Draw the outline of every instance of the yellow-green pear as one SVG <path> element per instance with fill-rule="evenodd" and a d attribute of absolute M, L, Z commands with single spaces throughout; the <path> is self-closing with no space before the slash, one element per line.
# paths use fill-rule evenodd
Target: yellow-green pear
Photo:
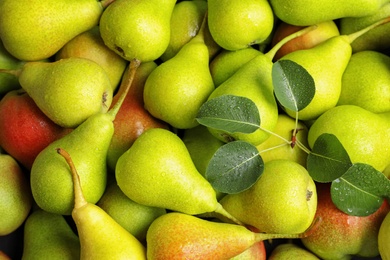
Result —
<path fill-rule="evenodd" d="M 23 233 L 23 247 L 22 260 L 58 259 L 68 260 L 79 259 L 80 255 L 80 242 L 79 238 L 67 221 L 64 216 L 60 215 L 61 214 L 50 213 L 41 209 L 37 208 L 30 214 L 25 223 Z"/>
<path fill-rule="evenodd" d="M 344 147 L 353 163 L 365 163 L 370 165 L 379 171 L 383 171 L 390 163 L 390 147 L 389 143 L 390 137 L 390 113 L 377 114 L 358 106 L 352 105 L 340 105 L 329 110 L 320 116 L 311 126 L 308 133 L 308 143 L 312 149 L 315 142 L 320 135 L 325 133 L 335 135 Z"/>
<path fill-rule="evenodd" d="M 112 181 L 107 187 L 103 195 L 96 205 L 103 209 L 106 212 L 119 224 L 138 239 L 140 242 L 144 242 L 146 238 L 146 234 L 149 227 L 153 220 L 162 215 L 166 213 L 166 209 L 162 208 L 152 207 L 140 204 L 133 201 L 124 194 L 116 183 Z"/>
<path fill-rule="evenodd" d="M 210 32 L 216 43 L 226 50 L 236 50 L 246 48 L 252 45 L 261 43 L 267 39 L 273 30 L 274 22 L 274 14 L 268 1 L 264 0 L 247 0 L 243 1 L 239 0 L 208 0 L 208 23 Z"/>
<path fill-rule="evenodd" d="M 144 104 L 146 109 L 155 117 L 169 124 L 175 128 L 182 129 L 186 129 L 194 127 L 199 124 L 196 117 L 200 108 L 215 88 L 209 69 L 209 52 L 204 40 L 204 32 L 207 24 L 203 24 L 197 35 L 182 47 L 175 56 L 160 65 L 152 71 L 146 80 L 144 88 Z"/>
<path fill-rule="evenodd" d="M 383 220 L 380 226 L 378 236 L 378 248 L 380 255 L 381 259 L 385 260 L 389 260 L 390 258 L 390 246 L 389 248 L 390 242 L 390 235 L 389 237 L 390 231 L 390 213 L 387 213 L 386 217 Z"/>
<path fill-rule="evenodd" d="M 346 68 L 342 77 L 342 84 L 340 96 L 338 101 L 338 105 L 356 105 L 375 113 L 379 113 L 390 112 L 390 57 L 387 55 L 378 51 L 366 50 L 352 54 L 351 58 Z"/>
<path fill-rule="evenodd" d="M 280 244 L 274 248 L 268 258 L 270 260 L 291 260 L 295 259 L 306 260 L 321 260 L 316 255 L 305 248 L 296 244 L 292 242 L 287 242 L 289 243 L 284 243 Z"/>
<path fill-rule="evenodd" d="M 357 0 L 353 2 L 333 0 L 322 0 L 318 1 L 306 0 L 269 0 L 270 4 L 276 17 L 281 20 L 292 25 L 305 26 L 312 25 L 330 20 L 334 20 L 345 17 L 361 17 L 370 15 L 376 12 L 385 4 L 389 2 L 389 0 Z"/>
<path fill-rule="evenodd" d="M 88 30 L 99 23 L 99 20 L 107 1 L 86 0 L 78 1 L 79 0 L 35 1 L 24 0 L 18 1 L 8 0 L 0 1 L 0 36 L 6 49 L 15 57 L 20 60 L 29 61 L 35 61 L 45 59 L 52 56 L 70 40 L 79 34 Z"/>
<path fill-rule="evenodd" d="M 116 0 L 105 9 L 101 17 L 99 26 L 102 39 L 107 46 L 125 59 L 130 61 L 136 59 L 144 62 L 156 60 L 165 52 L 170 40 L 170 20 L 173 9 L 176 3 L 176 0 L 136 0 L 132 1 L 124 0 Z"/>
<path fill-rule="evenodd" d="M 295 162 L 283 159 L 269 161 L 265 163 L 263 172 L 255 184 L 248 189 L 239 193 L 226 195 L 220 201 L 221 205 L 231 214 L 243 223 L 257 228 L 260 232 L 273 233 L 282 233 L 287 234 L 302 233 L 312 225 L 317 207 L 317 196 L 315 183 L 307 171 L 305 167 Z"/>
<path fill-rule="evenodd" d="M 123 259 L 146 260 L 146 250 L 143 244 L 119 224 L 109 215 L 104 210 L 92 203 L 87 202 L 83 194 L 81 183 L 76 167 L 73 163 L 71 155 L 64 149 L 58 147 L 57 151 L 63 158 L 68 167 L 68 173 L 72 179 L 74 187 L 74 204 L 72 212 L 72 217 L 75 223 L 80 241 L 80 259 Z"/>
<path fill-rule="evenodd" d="M 279 114 L 277 123 L 273 131 L 275 135 L 271 135 L 269 138 L 259 145 L 257 147 L 258 150 L 264 162 L 265 162 L 277 159 L 287 159 L 298 163 L 305 167 L 306 167 L 307 152 L 303 150 L 301 146 L 308 147 L 307 137 L 308 129 L 305 124 L 300 121 L 296 124 L 296 120 L 285 114 Z M 297 144 L 298 141 L 301 144 Z"/>
<path fill-rule="evenodd" d="M 100 35 L 99 26 L 95 26 L 95 27 L 78 35 L 68 42 L 56 53 L 55 58 L 57 60 L 72 57 L 78 57 L 90 59 L 94 61 L 104 68 L 109 78 L 114 92 L 117 88 L 122 78 L 122 76 L 127 66 L 128 62 L 121 57 L 106 46 L 103 41 Z"/>
<path fill-rule="evenodd" d="M 22 67 L 25 62 L 17 59 L 10 54 L 4 47 L 1 41 L 0 42 L 0 68 L 5 69 L 17 69 Z M 14 75 L 4 73 L 0 73 L 0 94 L 4 94 L 12 90 L 20 89 L 20 85 L 16 76 Z"/>
<path fill-rule="evenodd" d="M 76 127 L 83 122 L 90 116 L 99 112 L 106 112 L 111 104 L 113 93 L 111 83 L 105 70 L 95 62 L 89 59 L 73 57 L 52 62 L 41 61 L 25 63 L 22 68 L 9 71 L 5 70 L 0 72 L 13 73 L 17 76 L 21 86 L 28 94 L 47 117 L 60 126 L 67 128 L 72 128 Z"/>

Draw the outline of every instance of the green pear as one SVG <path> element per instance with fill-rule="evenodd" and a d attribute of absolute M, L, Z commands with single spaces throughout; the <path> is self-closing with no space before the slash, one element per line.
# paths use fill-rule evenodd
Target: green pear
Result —
<path fill-rule="evenodd" d="M 243 252 L 260 241 L 276 238 L 295 238 L 307 235 L 305 234 L 277 234 L 257 233 L 245 227 L 236 224 L 216 222 L 185 214 L 176 212 L 171 212 L 157 218 L 151 225 L 147 234 L 147 256 L 149 260 L 164 259 L 203 259 L 207 260 L 218 259 L 229 259 L 234 257 Z"/>
<path fill-rule="evenodd" d="M 351 44 L 353 53 L 359 52 L 365 50 L 385 51 L 390 44 L 390 24 L 385 24 L 381 26 L 374 29 L 358 38 Z M 373 14 L 361 17 L 347 17 L 340 19 L 339 24 L 341 34 L 350 34 L 355 32 L 373 23 L 390 15 L 390 3 L 386 3 L 388 4 L 383 5 L 380 9 Z"/>
<path fill-rule="evenodd" d="M 390 148 L 389 144 L 390 132 L 390 113 L 382 114 L 377 114 L 355 105 L 340 105 L 329 110 L 320 116 L 311 126 L 308 133 L 308 142 L 311 149 L 315 142 L 320 135 L 325 133 L 335 135 L 347 152 L 352 163 L 365 163 L 370 165 L 381 172 L 390 164 Z"/>
<path fill-rule="evenodd" d="M 102 196 L 106 187 L 107 179 L 107 153 L 114 131 L 114 126 L 113 121 L 130 87 L 139 63 L 131 63 L 129 69 L 131 72 L 125 80 L 129 82 L 123 87 L 127 90 L 123 92 L 120 100 L 106 113 L 97 113 L 91 116 L 71 132 L 53 142 L 41 151 L 36 157 L 31 169 L 30 176 L 30 182 L 33 196 L 39 207 L 49 212 L 65 215 L 70 215 L 73 207 L 73 186 L 72 181 L 67 164 L 63 160 L 62 156 L 56 153 L 56 148 L 61 147 L 72 154 L 74 163 L 78 168 L 79 173 L 86 200 L 91 203 L 96 203 Z"/>
<path fill-rule="evenodd" d="M 115 174 L 118 185 L 125 195 L 137 203 L 154 207 L 158 207 L 181 212 L 193 215 L 211 212 L 215 212 L 231 218 L 230 214 L 225 211 L 218 202 L 216 197 L 216 193 L 211 185 L 199 172 L 196 168 L 186 147 L 182 140 L 174 133 L 166 129 L 160 128 L 151 128 L 142 133 L 133 144 L 118 160 L 116 167 Z M 237 221 L 233 217 L 232 221 Z"/>
<path fill-rule="evenodd" d="M 216 88 L 217 87 L 235 73 L 240 67 L 253 58 L 257 56 L 262 52 L 252 47 L 246 48 L 234 51 L 222 50 L 214 57 L 210 63 L 210 71 Z"/>
<path fill-rule="evenodd" d="M 175 56 L 160 65 L 150 73 L 145 83 L 144 90 L 144 104 L 146 109 L 155 117 L 169 124 L 175 128 L 182 129 L 186 129 L 194 127 L 199 124 L 196 117 L 200 108 L 215 88 L 209 69 L 209 52 L 204 40 L 204 31 L 207 25 L 203 24 L 196 37 L 184 45 Z"/>
<path fill-rule="evenodd" d="M 0 36 L 6 49 L 17 59 L 27 61 L 35 61 L 45 59 L 52 56 L 70 40 L 79 34 L 89 29 L 98 24 L 101 15 L 106 1 L 86 0 L 80 1 L 76 0 L 40 1 L 33 2 L 26 0 L 19 1 L 5 0 L 0 2 Z"/>
<path fill-rule="evenodd" d="M 283 243 L 275 247 L 272 251 L 268 258 L 270 260 L 288 260 L 292 259 L 311 260 L 321 260 L 316 255 L 306 249 L 291 242 L 287 243 Z"/>
<path fill-rule="evenodd" d="M 264 164 L 264 171 L 254 185 L 248 189 L 239 193 L 226 195 L 220 201 L 221 205 L 231 214 L 236 218 L 245 224 L 255 227 L 261 232 L 272 233 L 296 234 L 304 232 L 312 225 L 316 211 L 317 201 L 316 187 L 314 182 L 305 168 L 301 165 L 295 162 L 283 159 L 269 161 Z"/>
<path fill-rule="evenodd" d="M 79 259 L 80 255 L 80 240 L 67 221 L 62 215 L 47 212 L 38 208 L 33 211 L 26 221 L 24 226 L 23 249 L 22 260 L 57 259 Z"/>
<path fill-rule="evenodd" d="M 277 18 L 289 24 L 301 26 L 305 26 L 312 25 L 331 20 L 334 20 L 345 17 L 360 17 L 370 15 L 376 12 L 385 4 L 389 2 L 389 0 L 358 0 L 353 2 L 332 0 L 322 0 L 318 1 L 304 0 L 270 0 L 270 4 Z"/>
<path fill-rule="evenodd" d="M 122 76 L 127 66 L 128 62 L 121 57 L 106 46 L 103 41 L 100 35 L 99 26 L 95 26 L 95 27 L 78 35 L 71 40 L 66 43 L 55 55 L 55 59 L 58 60 L 71 57 L 78 57 L 90 59 L 94 61 L 104 68 L 109 78 L 114 92 L 117 88 L 122 78 Z"/>
<path fill-rule="evenodd" d="M 76 226 L 80 242 L 80 259 L 146 259 L 146 250 L 142 243 L 118 223 L 108 214 L 104 210 L 92 203 L 87 202 L 83 194 L 81 183 L 77 170 L 73 162 L 70 154 L 62 148 L 57 148 L 58 155 L 64 157 L 68 166 L 68 174 L 71 175 L 74 187 L 74 206 L 72 212 L 72 217 Z"/>
<path fill-rule="evenodd" d="M 387 213 L 380 226 L 379 232 L 378 235 L 378 247 L 380 255 L 383 260 L 389 260 L 390 258 L 390 247 L 389 249 L 390 239 L 389 235 L 390 233 L 390 213 Z"/>
<path fill-rule="evenodd" d="M 95 62 L 88 59 L 75 57 L 60 60 L 53 62 L 47 62 L 41 61 L 25 63 L 23 67 L 19 69 L 10 71 L 6 70 L 0 72 L 13 73 L 17 76 L 21 86 L 28 94 L 47 117 L 60 126 L 67 128 L 73 128 L 79 125 L 89 117 L 94 114 L 107 111 L 112 101 L 112 87 L 107 74 L 102 67 Z"/>
<path fill-rule="evenodd" d="M 96 205 L 103 209 L 106 212 L 119 224 L 138 239 L 140 242 L 144 242 L 146 238 L 146 233 L 149 227 L 153 220 L 167 212 L 164 208 L 151 207 L 137 203 L 128 198 L 121 190 L 117 184 L 114 182 L 108 185 L 103 195 Z"/>
<path fill-rule="evenodd" d="M 33 203 L 31 192 L 29 185 L 28 178 L 25 173 L 14 158 L 7 154 L 0 154 L 0 189 L 1 193 L 0 200 L 0 215 L 2 216 L 0 219 L 0 236 L 4 236 L 10 234 L 19 228 L 27 218 Z"/>
<path fill-rule="evenodd" d="M 136 59 L 144 62 L 156 60 L 165 52 L 170 40 L 170 20 L 172 12 L 176 2 L 175 0 L 139 0 L 135 1 L 121 0 L 116 0 L 105 9 L 100 20 L 100 30 L 101 36 L 104 42 L 109 48 L 117 53 L 125 59 L 130 61 Z"/>
<path fill-rule="evenodd" d="M 252 45 L 261 43 L 267 39 L 273 30 L 274 22 L 274 14 L 268 1 L 264 0 L 247 0 L 243 1 L 237 0 L 208 0 L 208 23 L 210 32 L 216 43 L 226 50 L 236 50 L 246 48 Z"/>
<path fill-rule="evenodd" d="M 7 69 L 18 69 L 22 67 L 25 62 L 17 59 L 10 54 L 4 47 L 1 41 L 0 42 L 0 68 Z M 4 94 L 12 90 L 16 90 L 20 88 L 20 85 L 16 76 L 4 73 L 0 73 L 0 94 Z"/>
<path fill-rule="evenodd" d="M 257 148 L 264 162 L 266 162 L 277 159 L 287 159 L 296 162 L 305 167 L 306 167 L 307 152 L 300 148 L 301 146 L 295 143 L 299 141 L 304 147 L 308 147 L 307 137 L 308 133 L 308 129 L 305 124 L 299 121 L 296 126 L 296 120 L 292 118 L 285 114 L 279 114 L 277 123 L 273 131 L 274 135 L 272 135 L 266 140 L 264 142 L 257 146 Z M 294 137 L 294 130 L 297 131 Z"/>
<path fill-rule="evenodd" d="M 390 70 L 390 57 L 387 55 L 378 51 L 365 50 L 352 54 L 351 58 L 346 68 L 342 77 L 342 84 L 340 96 L 338 101 L 338 105 L 356 105 L 375 113 L 379 113 L 390 112 L 390 77 L 388 77 Z"/>

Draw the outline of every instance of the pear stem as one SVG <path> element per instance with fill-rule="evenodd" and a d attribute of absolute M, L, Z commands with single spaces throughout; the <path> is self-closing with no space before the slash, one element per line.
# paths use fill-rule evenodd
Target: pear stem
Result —
<path fill-rule="evenodd" d="M 12 75 L 16 76 L 14 77 L 19 77 L 20 73 L 21 75 L 22 69 L 13 70 L 11 69 L 0 69 L 0 73 L 6 73 Z"/>
<path fill-rule="evenodd" d="M 68 152 L 61 148 L 57 148 L 56 150 L 58 154 L 59 154 L 64 157 L 70 168 L 72 176 L 75 200 L 74 209 L 80 208 L 84 206 L 88 203 L 85 198 L 82 191 L 81 184 L 78 172 L 77 171 L 72 159 Z"/>
<path fill-rule="evenodd" d="M 360 36 L 373 29 L 377 27 L 386 23 L 390 22 L 390 17 L 388 17 L 383 19 L 382 19 L 360 30 L 351 34 L 347 35 L 349 42 L 351 43 L 356 39 L 360 37 Z"/>
<path fill-rule="evenodd" d="M 226 211 L 220 203 L 218 203 L 216 208 L 214 212 L 220 214 L 225 217 L 237 224 L 240 225 L 245 226 L 245 224 L 243 223 L 228 212 Z"/>
<path fill-rule="evenodd" d="M 113 107 L 107 113 L 112 116 L 112 120 L 114 120 L 119 110 L 127 95 L 134 80 L 136 72 L 141 63 L 141 61 L 137 59 L 133 59 L 130 63 L 128 67 L 128 72 L 126 77 L 124 78 L 125 84 L 122 85 L 120 91 L 119 90 L 120 95 L 119 98 Z"/>
<path fill-rule="evenodd" d="M 275 45 L 266 53 L 265 54 L 269 59 L 273 60 L 274 57 L 276 53 L 282 46 L 288 42 L 293 39 L 301 36 L 311 31 L 315 30 L 318 26 L 319 25 L 311 25 L 300 30 L 285 37 Z"/>

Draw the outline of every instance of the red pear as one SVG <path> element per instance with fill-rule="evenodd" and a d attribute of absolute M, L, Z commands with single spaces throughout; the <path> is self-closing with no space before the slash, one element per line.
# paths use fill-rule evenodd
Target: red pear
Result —
<path fill-rule="evenodd" d="M 37 106 L 29 95 L 22 89 L 8 92 L 0 101 L 0 146 L 10 155 L 18 161 L 22 165 L 28 169 L 31 169 L 32 164 L 39 152 L 52 142 L 72 130 L 70 129 L 66 129 L 56 124 L 47 117 Z"/>
<path fill-rule="evenodd" d="M 309 236 L 300 239 L 306 247 L 322 259 L 348 259 L 352 256 L 369 257 L 374 257 L 379 255 L 377 238 L 380 226 L 383 220 L 390 209 L 388 202 L 385 200 L 380 208 L 374 213 L 365 217 L 351 216 L 339 210 L 332 201 L 330 193 L 330 187 L 329 183 L 321 184 L 317 183 L 317 191 L 318 201 L 316 217 L 322 217 L 322 222 L 318 226 Z"/>

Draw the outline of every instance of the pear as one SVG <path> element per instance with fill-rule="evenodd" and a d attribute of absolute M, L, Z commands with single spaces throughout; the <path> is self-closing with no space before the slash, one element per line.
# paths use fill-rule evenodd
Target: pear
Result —
<path fill-rule="evenodd" d="M 352 54 L 351 58 L 346 68 L 342 77 L 342 84 L 340 96 L 338 101 L 338 105 L 356 105 L 375 113 L 379 113 L 390 112 L 390 77 L 388 77 L 390 70 L 390 57 L 382 52 L 367 50 Z"/>
<path fill-rule="evenodd" d="M 106 46 L 103 41 L 100 35 L 99 26 L 97 25 L 89 30 L 82 33 L 78 35 L 71 40 L 66 43 L 55 55 L 55 59 L 58 60 L 71 57 L 78 57 L 90 59 L 94 61 L 104 68 L 109 78 L 114 92 L 117 88 L 122 78 L 122 76 L 128 64 L 128 62 Z"/>
<path fill-rule="evenodd" d="M 317 256 L 303 247 L 300 246 L 291 242 L 287 243 L 284 243 L 280 244 L 274 248 L 269 256 L 268 260 L 288 260 L 292 259 L 311 260 L 320 260 Z"/>
<path fill-rule="evenodd" d="M 79 175 L 70 155 L 66 150 L 58 147 L 57 151 L 66 161 L 68 165 L 68 173 L 70 168 L 74 189 L 74 207 L 72 211 L 72 217 L 75 223 L 80 241 L 80 259 L 146 259 L 146 248 L 130 233 L 119 224 L 102 209 L 95 204 L 87 202 L 84 196 Z"/>
<path fill-rule="evenodd" d="M 172 12 L 176 2 L 175 0 L 139 0 L 135 1 L 121 0 L 116 0 L 105 9 L 101 17 L 99 26 L 102 39 L 107 46 L 125 59 L 130 61 L 136 59 L 144 62 L 156 60 L 164 53 L 170 41 L 170 20 Z"/>
<path fill-rule="evenodd" d="M 387 260 L 390 259 L 390 249 L 388 246 L 390 243 L 388 234 L 390 233 L 390 213 L 387 213 L 380 226 L 379 232 L 378 235 L 378 248 L 380 255 L 383 260 Z"/>
<path fill-rule="evenodd" d="M 277 18 L 289 24 L 301 26 L 305 26 L 317 24 L 319 23 L 346 17 L 361 17 L 370 15 L 376 12 L 385 4 L 389 2 L 389 0 L 359 0 L 352 2 L 345 1 L 341 2 L 336 0 L 322 0 L 318 1 L 304 0 L 270 0 L 270 4 Z M 311 12 L 308 14 L 308 9 Z"/>
<path fill-rule="evenodd" d="M 73 154 L 73 159 L 75 164 L 78 168 L 86 200 L 91 203 L 96 203 L 101 197 L 106 187 L 107 179 L 107 153 L 114 131 L 114 126 L 113 121 L 130 87 L 139 62 L 131 62 L 129 68 L 131 72 L 125 80 L 129 83 L 124 86 L 126 89 L 115 106 L 105 113 L 97 113 L 91 116 L 84 122 L 68 134 L 53 142 L 40 152 L 33 163 L 30 174 L 30 182 L 33 196 L 39 207 L 49 212 L 65 215 L 70 215 L 73 207 L 73 185 L 68 171 L 68 167 L 64 162 L 62 156 L 56 153 L 56 148 L 62 147 Z"/>
<path fill-rule="evenodd" d="M 216 43 L 226 50 L 236 50 L 246 48 L 252 45 L 264 42 L 272 32 L 274 24 L 274 16 L 269 2 L 265 0 L 248 0 L 244 1 L 236 0 L 208 0 L 208 23 L 210 32 Z"/>
<path fill-rule="evenodd" d="M 28 179 L 25 173 L 14 158 L 7 154 L 0 154 L 0 189 L 1 193 L 0 200 L 0 215 L 2 216 L 0 219 L 0 236 L 4 236 L 10 234 L 22 226 L 28 215 L 32 206 L 33 201 L 30 188 L 29 187 Z"/>
<path fill-rule="evenodd" d="M 103 209 L 106 212 L 119 224 L 138 239 L 140 242 L 144 242 L 146 238 L 146 234 L 149 227 L 152 222 L 158 217 L 166 213 L 166 210 L 163 208 L 151 207 L 137 203 L 128 198 L 121 190 L 115 182 L 111 182 L 107 187 L 103 195 L 96 205 Z"/>
<path fill-rule="evenodd" d="M 117 183 L 124 194 L 137 203 L 149 206 L 164 208 L 193 215 L 211 212 L 215 212 L 231 218 L 230 214 L 223 209 L 216 199 L 216 193 L 209 182 L 202 176 L 196 168 L 185 145 L 179 136 L 169 130 L 161 128 L 151 128 L 142 133 L 133 144 L 118 160 L 116 167 L 115 174 Z M 232 221 L 237 221 L 233 217 Z"/>
<path fill-rule="evenodd" d="M 245 227 L 236 224 L 215 222 L 186 214 L 176 212 L 172 212 L 161 216 L 152 223 L 147 234 L 147 256 L 149 260 L 166 259 L 229 259 L 238 255 L 260 241 L 276 238 L 292 238 L 305 237 L 306 233 L 298 234 L 277 234 L 257 233 L 252 231 Z"/>
<path fill-rule="evenodd" d="M 34 101 L 44 114 L 57 124 L 63 127 L 69 128 L 73 128 L 79 125 L 90 116 L 99 112 L 106 112 L 112 101 L 112 89 L 110 81 L 106 73 L 102 67 L 95 62 L 88 59 L 75 57 L 60 60 L 53 62 L 47 62 L 41 61 L 25 63 L 21 69 L 15 70 L 0 70 L 0 72 L 13 73 L 17 76 L 21 86 Z"/>
<path fill-rule="evenodd" d="M 261 232 L 272 233 L 282 233 L 287 234 L 302 233 L 310 227 L 314 220 L 317 204 L 316 186 L 306 169 L 298 163 L 285 159 L 268 161 L 264 165 L 264 171 L 254 185 L 248 189 L 239 193 L 233 194 L 228 194 L 220 200 L 221 205 L 230 213 L 245 224 L 255 227 Z"/>
<path fill-rule="evenodd" d="M 215 88 L 209 69 L 209 52 L 204 40 L 204 31 L 207 26 L 204 22 L 196 37 L 182 47 L 176 55 L 167 61 L 161 64 L 154 70 L 150 74 L 145 82 L 144 91 L 144 98 L 145 108 L 155 117 L 169 124 L 175 128 L 182 129 L 186 129 L 194 127 L 199 124 L 196 119 L 197 114 L 200 108 Z"/>
<path fill-rule="evenodd" d="M 84 1 L 71 0 L 47 1 L 36 1 L 32 2 L 27 0 L 18 1 L 6 0 L 0 2 L 0 36 L 6 49 L 17 59 L 27 61 L 35 61 L 45 59 L 52 56 L 70 40 L 79 34 L 97 25 L 104 8 L 111 1 L 82 0 Z"/>
<path fill-rule="evenodd" d="M 1 41 L 0 42 L 0 68 L 7 69 L 18 69 L 22 67 L 25 62 L 17 59 L 10 54 L 4 47 Z M 0 73 L 0 94 L 4 94 L 12 90 L 20 89 L 20 85 L 17 78 L 13 75 L 8 74 L 4 73 Z"/>
<path fill-rule="evenodd" d="M 80 240 L 67 221 L 62 215 L 47 212 L 38 208 L 33 211 L 26 220 L 24 227 L 23 247 L 22 260 L 55 259 L 79 259 L 80 255 Z"/>
<path fill-rule="evenodd" d="M 353 105 L 340 105 L 329 110 L 320 116 L 311 126 L 308 133 L 308 142 L 311 149 L 315 142 L 320 135 L 325 133 L 335 135 L 347 152 L 352 163 L 365 163 L 370 165 L 381 172 L 390 164 L 390 148 L 389 144 L 390 130 L 390 113 L 379 114 L 371 112 L 361 107 Z"/>

